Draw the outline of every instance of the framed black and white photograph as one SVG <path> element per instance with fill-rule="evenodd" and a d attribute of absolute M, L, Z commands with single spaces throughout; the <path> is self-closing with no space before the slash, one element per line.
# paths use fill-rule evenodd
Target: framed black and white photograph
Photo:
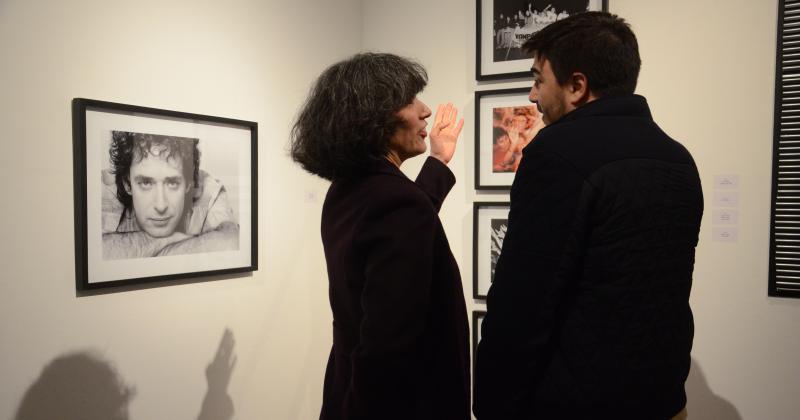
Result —
<path fill-rule="evenodd" d="M 486 311 L 480 310 L 474 310 L 472 313 L 472 347 L 473 361 L 476 354 L 477 346 L 480 341 L 481 337 L 481 326 L 483 319 L 486 314 Z"/>
<path fill-rule="evenodd" d="M 480 310 L 476 310 L 472 312 L 471 326 L 472 328 L 472 354 L 473 378 L 475 378 L 475 371 L 477 351 L 477 346 L 481 339 L 481 328 L 484 317 L 486 315 L 486 311 Z M 473 379 L 473 397 L 474 399 L 475 387 L 475 382 Z"/>
<path fill-rule="evenodd" d="M 77 98 L 72 101 L 75 222 L 76 287 L 82 290 L 257 270 L 257 124 L 253 122 L 87 99 Z"/>
<path fill-rule="evenodd" d="M 498 90 L 476 91 L 475 97 L 475 189 L 497 190 L 510 189 L 514 176 L 522 157 L 522 149 L 529 144 L 544 126 L 542 116 L 536 105 L 528 100 L 529 88 L 515 88 Z"/>
<path fill-rule="evenodd" d="M 500 255 L 508 224 L 509 202 L 475 202 L 473 206 L 473 299 L 486 299 L 488 291 L 494 276 L 496 265 Z"/>
<path fill-rule="evenodd" d="M 525 0 L 476 0 L 477 6 L 476 41 L 476 79 L 480 81 L 526 77 L 531 77 L 532 59 L 527 56 L 521 47 L 533 34 L 550 24 L 574 14 L 587 11 L 608 11 L 608 0 L 549 0 L 545 1 Z"/>

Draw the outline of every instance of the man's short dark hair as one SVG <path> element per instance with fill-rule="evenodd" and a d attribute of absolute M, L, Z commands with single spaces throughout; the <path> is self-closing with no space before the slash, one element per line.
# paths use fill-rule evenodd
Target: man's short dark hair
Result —
<path fill-rule="evenodd" d="M 641 63 L 636 38 L 629 25 L 620 17 L 604 12 L 583 12 L 569 17 L 551 24 L 535 34 L 523 45 L 523 49 L 538 59 L 545 59 L 549 61 L 558 83 L 564 85 L 575 71 L 587 76 L 590 91 L 598 97 L 616 96 L 631 94 L 635 91 Z"/>
<path fill-rule="evenodd" d="M 335 64 L 325 70 L 315 82 L 291 132 L 290 156 L 307 171 L 329 180 L 336 178 L 353 176 L 359 172 L 371 161 L 383 158 L 387 153 L 390 138 L 403 123 L 396 115 L 402 108 L 411 103 L 427 84 L 427 73 L 421 65 L 408 59 L 390 54 L 362 53 Z"/>
<path fill-rule="evenodd" d="M 198 147 L 199 139 L 120 131 L 112 131 L 112 139 L 109 154 L 112 167 L 111 171 L 115 176 L 117 199 L 129 210 L 132 206 L 132 196 L 126 191 L 130 186 L 130 170 L 135 158 L 138 162 L 150 155 L 152 146 L 164 146 L 166 150 L 160 155 L 167 159 L 177 158 L 181 160 L 183 175 L 187 182 L 191 179 L 193 187 L 198 187 L 200 153 Z"/>

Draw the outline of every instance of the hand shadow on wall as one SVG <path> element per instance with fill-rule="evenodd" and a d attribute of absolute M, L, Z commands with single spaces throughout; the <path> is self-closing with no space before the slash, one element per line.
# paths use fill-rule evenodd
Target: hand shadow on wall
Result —
<path fill-rule="evenodd" d="M 692 420 L 742 420 L 741 415 L 732 403 L 715 394 L 710 388 L 702 369 L 694 358 L 692 358 L 691 370 L 686 382 L 687 404 L 688 418 Z"/>
<path fill-rule="evenodd" d="M 73 420 L 129 420 L 128 403 L 135 393 L 134 389 L 124 383 L 110 363 L 89 352 L 78 352 L 59 357 L 50 362 L 24 396 L 16 414 L 15 420 L 50 420 L 54 419 Z"/>
<path fill-rule="evenodd" d="M 198 420 L 228 420 L 232 418 L 234 413 L 234 408 L 232 400 L 228 393 L 227 389 L 236 363 L 236 357 L 233 351 L 235 341 L 232 333 L 230 329 L 226 329 L 223 334 L 215 356 L 211 363 L 206 367 L 206 376 L 208 387 L 206 394 L 203 400 Z"/>
<path fill-rule="evenodd" d="M 25 394 L 16 413 L 15 420 L 130 420 L 128 409 L 129 403 L 135 394 L 135 389 L 124 383 L 110 362 L 91 352 L 83 351 L 60 356 L 49 363 Z M 225 329 L 215 357 L 206 368 L 208 389 L 204 398 L 198 420 L 230 420 L 234 413 L 233 402 L 227 390 L 237 358 L 233 352 L 234 342 L 232 331 Z"/>

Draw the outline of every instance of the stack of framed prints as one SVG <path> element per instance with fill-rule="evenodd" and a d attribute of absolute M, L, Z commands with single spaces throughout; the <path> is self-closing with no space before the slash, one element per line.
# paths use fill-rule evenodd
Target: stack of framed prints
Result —
<path fill-rule="evenodd" d="M 501 87 L 490 90 L 480 90 L 481 82 L 492 81 L 492 86 L 497 87 L 497 81 L 515 81 L 532 76 L 533 59 L 521 48 L 529 38 L 550 24 L 574 14 L 590 11 L 608 11 L 608 0 L 549 0 L 545 2 L 530 0 L 476 0 L 476 78 L 479 87 L 474 96 L 475 145 L 474 158 L 474 187 L 478 195 L 473 205 L 473 248 L 472 252 L 473 284 L 473 298 L 481 304 L 487 298 L 508 226 L 510 203 L 504 193 L 510 190 L 525 147 L 536 140 L 536 135 L 545 126 L 537 105 L 529 100 L 530 83 L 523 87 Z M 473 355 L 480 338 L 481 322 L 486 311 L 475 310 L 472 317 Z M 493 201 L 484 201 L 480 193 L 487 193 Z"/>
<path fill-rule="evenodd" d="M 478 82 L 517 79 L 531 76 L 533 61 L 522 49 L 524 43 L 540 30 L 557 21 L 581 12 L 608 10 L 608 0 L 550 0 L 543 2 L 528 0 L 476 0 L 476 78 Z M 537 133 L 546 126 L 537 105 L 529 100 L 530 89 L 530 85 L 523 87 L 477 90 L 474 99 L 474 187 L 477 192 L 501 193 L 510 190 L 525 147 L 535 140 Z M 473 207 L 473 299 L 485 300 L 501 248 L 507 222 L 501 225 L 502 215 L 508 213 L 509 204 L 505 202 L 476 202 Z"/>

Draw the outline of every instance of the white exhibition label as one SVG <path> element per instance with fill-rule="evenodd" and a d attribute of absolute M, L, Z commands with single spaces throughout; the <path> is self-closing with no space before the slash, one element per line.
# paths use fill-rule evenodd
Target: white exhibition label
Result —
<path fill-rule="evenodd" d="M 739 186 L 739 175 L 729 174 L 731 175 L 716 175 L 715 178 L 714 189 L 737 189 Z"/>
<path fill-rule="evenodd" d="M 739 195 L 738 191 L 715 191 L 713 205 L 719 207 L 738 207 L 739 201 Z"/>
<path fill-rule="evenodd" d="M 738 242 L 738 227 L 715 227 L 712 229 L 713 235 L 713 240 L 716 242 Z"/>
<path fill-rule="evenodd" d="M 734 209 L 714 209 L 712 212 L 712 225 L 734 225 L 738 224 L 739 215 L 738 210 Z"/>

